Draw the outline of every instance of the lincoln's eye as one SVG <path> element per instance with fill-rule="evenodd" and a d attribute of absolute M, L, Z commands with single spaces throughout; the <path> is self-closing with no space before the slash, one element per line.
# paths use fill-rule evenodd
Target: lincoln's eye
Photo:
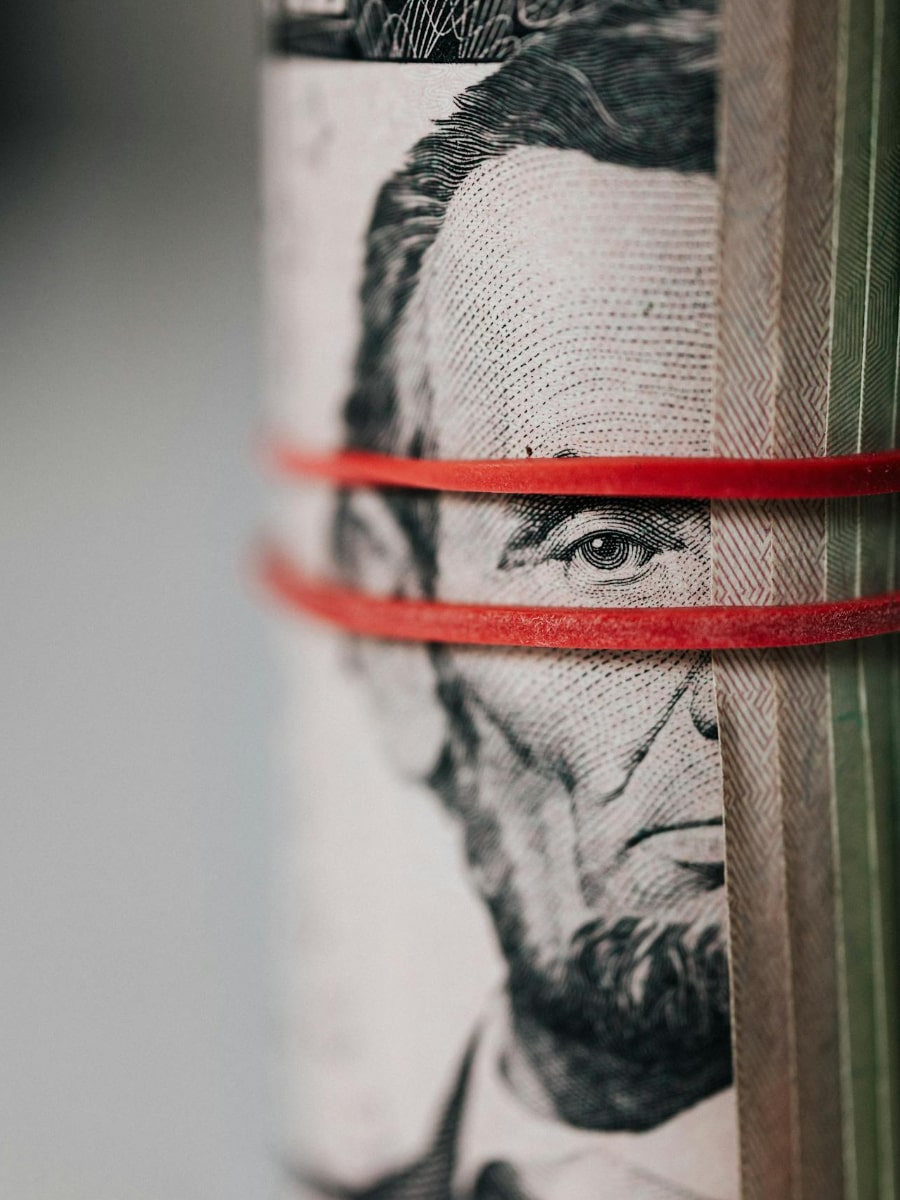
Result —
<path fill-rule="evenodd" d="M 668 557 L 686 548 L 684 542 L 666 530 L 656 530 L 651 521 L 641 522 L 627 514 L 621 517 L 601 512 L 577 512 L 561 522 L 536 544 L 527 539 L 509 545 L 498 562 L 499 569 L 506 570 L 528 567 L 546 569 L 562 566 L 564 579 L 569 587 L 592 589 L 636 583 L 665 565 Z"/>
<path fill-rule="evenodd" d="M 585 565 L 599 572 L 612 573 L 621 578 L 638 571 L 648 563 L 654 554 L 654 549 L 643 542 L 620 532 L 611 531 L 592 534 L 572 546 L 571 560 L 578 559 Z"/>

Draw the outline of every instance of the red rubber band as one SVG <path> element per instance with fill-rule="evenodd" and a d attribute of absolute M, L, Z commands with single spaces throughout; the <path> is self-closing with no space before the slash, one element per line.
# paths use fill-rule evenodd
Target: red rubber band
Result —
<path fill-rule="evenodd" d="M 807 458 L 753 459 L 642 456 L 456 460 L 412 459 L 359 451 L 316 454 L 277 441 L 269 446 L 266 455 L 278 473 L 288 477 L 316 477 L 346 486 L 377 485 L 459 492 L 518 494 L 657 497 L 691 499 L 740 500 L 809 499 L 886 494 L 900 491 L 900 450 L 842 456 Z"/>
<path fill-rule="evenodd" d="M 378 597 L 305 576 L 272 548 L 264 553 L 261 578 L 270 592 L 287 605 L 355 634 L 390 639 L 478 645 L 621 650 L 682 650 L 750 649 L 826 643 L 900 632 L 900 590 L 877 596 L 827 603 L 774 606 L 720 606 L 665 608 L 558 608 L 479 605 Z"/>

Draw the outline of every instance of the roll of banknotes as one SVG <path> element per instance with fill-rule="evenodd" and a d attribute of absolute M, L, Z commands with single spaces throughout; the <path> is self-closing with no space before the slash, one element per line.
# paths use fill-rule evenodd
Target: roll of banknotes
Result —
<path fill-rule="evenodd" d="M 275 949 L 285 1195 L 410 1200 L 882 1200 L 898 1189 L 898 847 L 900 843 L 900 658 L 897 635 L 776 649 L 591 649 L 460 644 L 359 635 L 284 613 L 277 626 L 285 696 L 279 739 Z M 264 176 L 270 435 L 282 446 L 410 460 L 545 460 L 623 456 L 771 460 L 886 452 L 900 445 L 900 2 L 892 0 L 602 0 L 282 0 L 266 9 Z M 365 596 L 472 606 L 629 609 L 813 605 L 890 593 L 900 587 L 900 515 L 896 495 L 782 500 L 450 492 L 289 478 L 272 485 L 272 535 L 295 568 Z"/>

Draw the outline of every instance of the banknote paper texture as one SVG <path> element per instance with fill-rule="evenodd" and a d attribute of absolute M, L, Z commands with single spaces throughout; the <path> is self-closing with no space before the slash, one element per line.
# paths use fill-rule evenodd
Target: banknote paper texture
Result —
<path fill-rule="evenodd" d="M 740 654 L 451 647 L 359 639 L 289 621 L 279 629 L 286 698 L 280 737 L 277 922 L 286 1195 L 468 1200 L 724 1200 L 883 1194 L 844 1186 L 862 1170 L 887 1178 L 885 1133 L 857 1162 L 850 1113 L 884 1113 L 885 1088 L 858 1071 L 866 1039 L 889 1041 L 888 984 L 876 996 L 842 954 L 848 921 L 875 930 L 871 970 L 886 961 L 883 890 L 859 909 L 855 898 L 866 868 L 839 850 L 854 843 L 835 770 L 834 698 L 852 679 L 882 696 L 880 762 L 869 822 L 886 826 L 873 852 L 888 876 L 897 652 L 846 664 L 822 649 Z M 596 0 L 298 0 L 269 8 L 270 55 L 265 68 L 269 425 L 297 445 L 425 458 L 511 458 L 612 455 L 814 455 L 846 442 L 833 403 L 836 246 L 842 217 L 834 194 L 842 79 L 839 8 L 773 0 L 719 13 L 712 1 Z M 278 491 L 271 521 L 298 564 L 372 594 L 476 603 L 595 607 L 809 602 L 885 590 L 896 570 L 896 504 L 860 501 L 850 516 L 828 505 L 434 494 L 307 484 Z M 895 389 L 869 442 L 881 449 L 897 438 Z M 857 571 L 844 567 L 837 530 L 849 524 Z"/>

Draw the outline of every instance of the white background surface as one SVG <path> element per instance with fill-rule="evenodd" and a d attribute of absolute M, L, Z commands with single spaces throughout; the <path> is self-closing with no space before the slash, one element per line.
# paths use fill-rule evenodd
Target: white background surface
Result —
<path fill-rule="evenodd" d="M 253 1200 L 275 1194 L 270 1115 L 266 1096 L 267 988 L 268 745 L 272 706 L 264 625 L 241 576 L 258 505 L 249 449 L 258 422 L 255 35 L 251 0 L 79 0 L 79 4 L 9 2 L 0 67 L 5 102 L 0 191 L 0 999 L 0 1195 L 11 1200 Z"/>

